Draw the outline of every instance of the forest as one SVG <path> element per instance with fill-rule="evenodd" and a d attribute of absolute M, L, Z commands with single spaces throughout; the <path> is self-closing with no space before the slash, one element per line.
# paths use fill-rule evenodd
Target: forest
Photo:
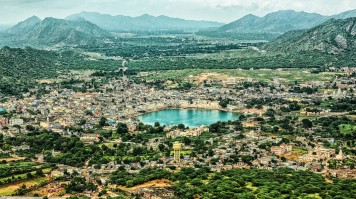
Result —
<path fill-rule="evenodd" d="M 303 198 L 312 198 L 319 197 L 329 199 L 342 198 L 344 199 L 356 197 L 356 180 L 346 179 L 338 179 L 330 178 L 334 181 L 331 183 L 326 181 L 321 175 L 306 171 L 297 171 L 285 168 L 281 168 L 270 171 L 268 170 L 242 169 L 224 170 L 220 172 L 210 172 L 205 168 L 196 169 L 188 168 L 184 168 L 178 173 L 173 174 L 171 178 L 177 182 L 173 186 L 178 196 L 182 198 L 219 198 L 223 199 L 234 198 L 252 199 L 263 198 L 288 198 L 292 199 Z"/>
<path fill-rule="evenodd" d="M 37 80 L 56 78 L 61 72 L 65 72 L 71 70 L 95 70 L 94 76 L 118 77 L 122 76 L 120 72 L 112 72 L 120 69 L 122 60 L 129 60 L 128 66 L 127 75 L 135 75 L 139 72 L 146 71 L 169 70 L 196 69 L 252 69 L 267 68 L 271 69 L 284 68 L 319 68 L 319 71 L 323 71 L 326 67 L 336 65 L 339 67 L 354 66 L 356 57 L 354 51 L 349 51 L 342 54 L 330 54 L 317 51 L 309 51 L 294 53 L 285 53 L 281 54 L 271 53 L 263 53 L 249 49 L 249 45 L 257 47 L 262 44 L 244 43 L 237 43 L 222 41 L 218 41 L 214 44 L 209 43 L 209 41 L 199 42 L 199 40 L 186 38 L 169 38 L 167 39 L 149 38 L 124 39 L 113 46 L 80 46 L 76 48 L 66 48 L 54 51 L 40 50 L 28 47 L 22 49 L 5 47 L 0 50 L 0 69 L 2 73 L 0 75 L 0 97 L 14 95 L 19 97 L 29 89 L 38 86 Z M 98 53 L 102 55 L 101 57 L 92 57 L 89 53 Z M 168 45 L 165 43 L 171 41 L 174 43 Z M 230 57 L 229 53 L 233 53 Z"/>

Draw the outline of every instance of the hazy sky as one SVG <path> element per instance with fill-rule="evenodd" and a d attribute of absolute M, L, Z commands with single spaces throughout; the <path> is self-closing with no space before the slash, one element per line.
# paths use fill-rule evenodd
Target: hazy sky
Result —
<path fill-rule="evenodd" d="M 42 19 L 49 16 L 59 18 L 63 18 L 69 15 L 83 11 L 94 11 L 114 15 L 123 15 L 136 16 L 144 14 L 149 14 L 157 16 L 162 15 L 187 19 L 206 20 L 225 22 L 231 22 L 247 14 L 254 14 L 259 16 L 263 16 L 267 13 L 279 10 L 291 9 L 299 11 L 315 12 L 326 15 L 330 15 L 342 12 L 347 10 L 356 9 L 356 0 L 0 0 L 0 24 L 14 24 L 31 16 L 36 15 Z"/>

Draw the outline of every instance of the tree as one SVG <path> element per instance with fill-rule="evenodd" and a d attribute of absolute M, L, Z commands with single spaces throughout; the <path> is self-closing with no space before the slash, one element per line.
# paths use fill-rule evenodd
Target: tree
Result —
<path fill-rule="evenodd" d="M 79 125 L 83 125 L 86 124 L 87 121 L 85 119 L 81 119 L 79 123 Z M 106 120 L 104 123 L 105 125 Z"/>
<path fill-rule="evenodd" d="M 116 132 L 119 134 L 124 135 L 128 133 L 129 131 L 127 125 L 127 124 L 122 123 L 118 123 L 117 126 Z"/>
<path fill-rule="evenodd" d="M 160 123 L 159 122 L 155 122 L 154 125 L 154 127 L 159 127 L 160 125 Z"/>
<path fill-rule="evenodd" d="M 26 130 L 30 131 L 34 131 L 35 129 L 36 128 L 31 125 L 26 125 Z"/>
<path fill-rule="evenodd" d="M 17 128 L 20 135 L 21 131 L 21 126 L 19 125 L 13 125 L 13 127 Z"/>
<path fill-rule="evenodd" d="M 183 143 L 186 145 L 190 145 L 191 143 L 191 139 L 188 137 L 183 137 Z"/>
<path fill-rule="evenodd" d="M 313 124 L 312 121 L 311 121 L 308 119 L 304 119 L 303 118 L 302 123 L 303 128 L 310 129 L 308 128 L 312 128 Z"/>
<path fill-rule="evenodd" d="M 158 147 L 160 151 L 164 151 L 165 147 L 161 142 L 158 146 Z"/>
<path fill-rule="evenodd" d="M 266 115 L 268 117 L 273 117 L 275 115 L 275 111 L 272 109 L 268 109 L 264 115 Z"/>
<path fill-rule="evenodd" d="M 224 100 L 220 100 L 219 104 L 222 108 L 226 108 L 229 103 L 229 99 L 222 99 Z"/>
<path fill-rule="evenodd" d="M 43 175 L 43 171 L 44 170 L 40 169 L 36 171 L 36 175 Z"/>
<path fill-rule="evenodd" d="M 243 130 L 243 126 L 241 122 L 240 121 L 236 121 L 235 124 L 234 130 L 235 129 L 237 131 L 242 131 Z"/>
<path fill-rule="evenodd" d="M 185 125 L 183 124 L 179 124 L 178 127 L 180 129 L 185 129 Z"/>
<path fill-rule="evenodd" d="M 99 123 L 100 128 L 101 127 L 106 126 L 107 118 L 103 117 L 101 117 Z"/>
<path fill-rule="evenodd" d="M 103 195 L 107 194 L 107 190 L 103 189 L 104 190 L 100 191 L 98 195 L 99 197 Z"/>
<path fill-rule="evenodd" d="M 22 184 L 21 189 L 26 189 L 26 185 L 24 184 Z"/>

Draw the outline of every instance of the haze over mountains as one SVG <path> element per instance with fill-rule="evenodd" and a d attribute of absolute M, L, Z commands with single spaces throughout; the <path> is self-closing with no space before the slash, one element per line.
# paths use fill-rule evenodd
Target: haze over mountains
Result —
<path fill-rule="evenodd" d="M 328 17 L 313 13 L 299 12 L 294 11 L 290 10 L 283 10 L 268 14 L 263 17 L 259 17 L 251 14 L 247 15 L 240 19 L 219 28 L 218 31 L 225 32 L 255 33 L 259 32 L 264 33 L 274 33 L 281 34 L 291 30 L 302 29 L 306 29 L 320 24 L 324 22 L 330 18 Z"/>
<path fill-rule="evenodd" d="M 270 51 L 287 53 L 288 52 L 311 51 L 319 51 L 328 53 L 333 54 L 338 54 L 348 52 L 356 52 L 356 17 L 351 18 L 343 19 L 332 19 L 320 25 L 315 27 L 308 30 L 291 31 L 286 33 L 272 42 L 266 45 L 266 49 Z"/>
<path fill-rule="evenodd" d="M 224 36 L 240 37 L 249 34 L 254 34 L 255 39 L 264 39 L 269 40 L 273 39 L 282 34 L 293 30 L 308 29 L 314 27 L 331 19 L 345 19 L 351 17 L 356 17 L 356 10 L 352 10 L 341 13 L 336 15 L 330 16 L 324 16 L 316 13 L 298 12 L 291 10 L 282 10 L 276 12 L 270 13 L 263 17 L 259 17 L 254 15 L 247 15 L 235 21 L 225 25 L 221 27 L 216 30 L 204 33 L 210 36 L 217 36 L 215 37 Z"/>
<path fill-rule="evenodd" d="M 136 17 L 120 16 L 115 16 L 93 12 L 83 12 L 66 17 L 66 19 L 57 19 L 49 17 L 42 20 L 35 16 L 29 18 L 19 23 L 2 33 L 0 40 L 0 46 L 6 45 L 18 47 L 30 45 L 35 47 L 42 46 L 65 45 L 85 45 L 103 42 L 104 40 L 112 38 L 112 32 L 139 32 L 180 31 L 197 32 L 202 35 L 214 37 L 225 37 L 243 40 L 266 40 L 271 41 L 287 32 L 289 32 L 278 39 L 279 44 L 283 40 L 288 40 L 300 35 L 307 30 L 323 23 L 331 19 L 343 19 L 351 17 L 356 17 L 356 10 L 352 10 L 331 16 L 325 16 L 314 13 L 298 12 L 291 10 L 283 10 L 268 14 L 264 17 L 260 17 L 252 15 L 246 15 L 240 19 L 226 25 L 216 22 L 187 20 L 162 16 L 157 17 L 149 15 L 144 15 Z"/>
<path fill-rule="evenodd" d="M 196 30 L 210 28 L 219 27 L 223 25 L 222 23 L 207 21 L 203 21 L 187 20 L 176 18 L 167 17 L 162 15 L 157 17 L 153 16 L 147 14 L 136 17 L 123 16 L 121 15 L 114 16 L 106 14 L 102 14 L 95 12 L 83 12 L 66 17 L 67 20 L 73 20 L 84 19 L 93 23 L 106 30 L 111 31 L 120 31 L 118 32 L 127 31 L 140 31 L 173 30 L 182 30 L 186 29 L 191 30 Z"/>
<path fill-rule="evenodd" d="M 286 24 L 294 20 L 293 26 L 279 25 L 281 32 L 272 32 L 279 38 L 265 44 L 247 43 L 253 47 L 240 47 L 241 42 L 234 39 L 237 34 L 226 32 L 235 40 L 223 39 L 205 38 L 201 40 L 193 34 L 178 34 L 171 36 L 164 35 L 151 37 L 151 33 L 120 37 L 115 35 L 111 30 L 106 30 L 91 22 L 79 17 L 68 20 L 51 18 L 46 18 L 42 20 L 35 16 L 31 17 L 9 29 L 0 36 L 0 46 L 20 47 L 31 46 L 24 49 L 4 47 L 0 50 L 0 70 L 7 81 L 0 82 L 9 93 L 20 93 L 28 88 L 28 82 L 34 78 L 48 78 L 56 76 L 56 70 L 90 69 L 103 70 L 117 68 L 117 60 L 108 57 L 120 57 L 131 60 L 130 67 L 136 70 L 199 68 L 285 68 L 319 68 L 325 66 L 351 67 L 356 65 L 356 17 L 350 17 L 356 12 L 352 11 L 335 16 L 336 19 L 327 19 L 321 15 L 292 12 L 294 17 L 288 19 L 282 18 L 291 11 L 283 11 L 270 15 L 264 27 L 270 31 L 275 31 L 278 24 Z M 252 23 L 257 18 L 250 15 L 241 19 L 239 23 L 257 31 L 256 27 L 259 23 Z M 266 33 L 245 33 L 246 36 L 253 37 L 261 35 Z M 20 78 L 22 82 L 22 87 L 15 84 Z M 283 32 L 295 28 L 305 28 L 289 31 L 283 34 Z M 302 15 L 306 15 L 307 20 L 302 20 Z M 314 28 L 306 28 L 315 24 Z M 227 36 L 223 33 L 218 36 Z M 42 50 L 48 48 L 52 51 Z M 250 21 L 243 24 L 244 20 Z"/>
<path fill-rule="evenodd" d="M 12 43 L 27 45 L 46 45 L 67 44 L 65 45 L 77 44 L 75 45 L 82 44 L 82 45 L 95 42 L 97 38 L 110 37 L 110 33 L 100 28 L 96 25 L 87 21 L 83 20 L 79 21 L 71 21 L 60 19 L 51 18 L 49 17 L 42 20 L 35 16 L 33 16 L 17 24 L 11 28 L 5 31 L 5 35 L 3 38 L 4 41 L 8 43 Z"/>

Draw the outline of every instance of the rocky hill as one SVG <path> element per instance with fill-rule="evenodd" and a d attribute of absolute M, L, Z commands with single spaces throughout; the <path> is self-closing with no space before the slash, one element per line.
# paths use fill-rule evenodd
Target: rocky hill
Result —
<path fill-rule="evenodd" d="M 318 26 L 313 28 L 306 31 L 299 31 L 289 32 L 283 35 L 275 41 L 265 46 L 268 51 L 288 53 L 292 52 L 307 51 L 317 51 L 335 54 L 343 53 L 349 51 L 355 51 L 356 47 L 356 16 L 355 18 L 341 19 L 332 19 Z"/>
<path fill-rule="evenodd" d="M 82 45 L 89 44 L 93 42 L 97 42 L 100 38 L 106 38 L 110 37 L 110 33 L 100 28 L 96 25 L 92 23 L 85 20 L 80 20 L 70 21 L 61 19 L 49 18 L 45 18 L 43 21 L 36 17 L 32 17 L 19 23 L 10 29 L 5 32 L 7 33 L 0 38 L 1 43 L 13 45 L 15 46 L 20 45 L 29 45 L 33 46 L 50 45 Z"/>
<path fill-rule="evenodd" d="M 19 48 L 15 48 L 3 47 L 0 51 L 0 69 L 2 72 L 2 76 L 17 77 L 31 76 L 36 77 L 47 77 L 47 73 L 50 77 L 56 71 L 51 69 L 53 68 L 55 61 L 59 57 L 56 53 L 49 51 L 42 50 L 38 50 L 28 47 L 23 49 Z"/>
<path fill-rule="evenodd" d="M 247 15 L 235 21 L 225 25 L 215 30 L 209 31 L 201 32 L 201 34 L 209 36 L 219 37 L 223 36 L 224 37 L 228 36 L 239 39 L 247 39 L 249 38 L 255 40 L 255 39 L 266 40 L 272 41 L 279 36 L 287 32 L 294 30 L 298 30 L 309 29 L 321 24 L 331 19 L 344 19 L 352 17 L 356 17 L 356 10 L 352 10 L 335 15 L 329 16 L 325 16 L 315 13 L 299 12 L 291 10 L 282 10 L 277 12 L 269 13 L 263 17 L 259 17 L 254 15 Z"/>
<path fill-rule="evenodd" d="M 66 20 L 71 20 L 84 19 L 93 23 L 106 30 L 111 31 L 120 31 L 118 32 L 127 31 L 143 31 L 172 30 L 196 30 L 209 28 L 214 27 L 219 27 L 223 25 L 222 23 L 207 21 L 183 20 L 185 19 L 174 18 L 161 15 L 157 17 L 153 16 L 147 14 L 136 17 L 132 17 L 119 15 L 115 16 L 93 12 L 82 12 L 67 17 Z"/>
<path fill-rule="evenodd" d="M 29 18 L 21 22 L 20 22 L 11 28 L 5 31 L 6 33 L 13 34 L 19 34 L 28 32 L 33 27 L 38 23 L 41 22 L 41 19 L 36 16 L 33 16 Z"/>
<path fill-rule="evenodd" d="M 313 13 L 298 12 L 291 10 L 284 10 L 268 14 L 264 17 L 260 17 L 252 15 L 248 15 L 238 20 L 223 26 L 217 30 L 223 32 L 228 32 L 251 33 L 274 33 L 281 34 L 291 30 L 301 29 L 305 29 L 310 28 L 323 22 L 328 19 L 328 17 Z"/>

